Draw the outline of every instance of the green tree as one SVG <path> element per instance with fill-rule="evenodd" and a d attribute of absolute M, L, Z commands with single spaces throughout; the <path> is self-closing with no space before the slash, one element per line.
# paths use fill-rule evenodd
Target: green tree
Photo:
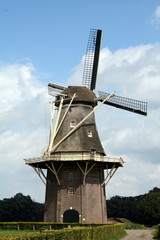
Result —
<path fill-rule="evenodd" d="M 43 221 L 43 219 L 44 205 L 40 203 L 37 203 L 32 200 L 30 196 L 25 196 L 21 193 L 18 193 L 13 197 L 9 199 L 6 198 L 0 201 L 0 221 L 6 222 L 11 221 Z"/>
<path fill-rule="evenodd" d="M 138 208 L 141 216 L 141 221 L 146 224 L 153 225 L 160 223 L 160 188 L 158 191 L 158 188 L 155 188 L 147 194 L 139 203 L 139 204 Z"/>
<path fill-rule="evenodd" d="M 134 222 L 145 224 L 152 225 L 160 223 L 160 189 L 156 187 L 147 194 L 142 195 L 133 197 L 124 197 L 116 196 L 107 201 L 108 217 L 111 218 L 126 218 Z"/>

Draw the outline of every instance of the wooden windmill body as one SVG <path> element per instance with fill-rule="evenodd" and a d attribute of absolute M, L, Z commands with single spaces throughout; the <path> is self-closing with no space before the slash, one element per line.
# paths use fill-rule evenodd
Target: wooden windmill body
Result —
<path fill-rule="evenodd" d="M 46 185 L 45 212 L 44 221 L 49 222 L 69 222 L 92 223 L 106 223 L 107 221 L 105 186 L 118 168 L 123 166 L 123 160 L 120 158 L 111 158 L 106 155 L 102 146 L 97 130 L 94 113 L 102 104 L 106 104 L 144 115 L 146 115 L 146 103 L 135 100 L 119 97 L 112 94 L 101 93 L 98 99 L 92 90 L 95 89 L 101 38 L 101 30 L 92 29 L 90 35 L 86 57 L 84 73 L 84 84 L 86 87 L 75 86 L 65 87 L 49 83 L 49 88 L 59 90 L 55 100 L 51 102 L 51 124 L 50 139 L 48 148 L 43 156 L 39 158 L 30 159 L 26 160 L 26 164 L 32 166 Z M 53 114 L 55 109 L 58 111 L 54 127 L 53 126 Z M 44 174 L 43 169 L 47 169 L 47 175 Z M 107 170 L 106 174 L 104 176 L 104 170 Z M 98 105 L 98 101 L 102 102 Z"/>

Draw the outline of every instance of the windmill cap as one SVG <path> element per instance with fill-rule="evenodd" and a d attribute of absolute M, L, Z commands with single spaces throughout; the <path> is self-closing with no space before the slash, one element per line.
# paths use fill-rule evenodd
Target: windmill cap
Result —
<path fill-rule="evenodd" d="M 64 99 L 64 104 L 68 104 L 75 93 L 76 95 L 76 96 L 73 101 L 73 103 L 79 103 L 88 104 L 94 106 L 98 105 L 97 104 L 97 101 L 95 100 L 96 96 L 91 89 L 87 88 L 88 87 L 76 86 L 69 86 L 68 88 L 64 88 L 66 89 L 62 92 L 61 93 L 66 95 L 66 99 Z M 59 105 L 57 101 L 56 105 Z"/>

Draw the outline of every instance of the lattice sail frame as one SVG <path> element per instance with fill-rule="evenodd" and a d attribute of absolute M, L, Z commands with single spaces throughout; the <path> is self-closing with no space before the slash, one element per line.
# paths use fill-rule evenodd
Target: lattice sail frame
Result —
<path fill-rule="evenodd" d="M 102 32 L 102 30 L 96 29 L 91 29 L 88 41 L 87 49 L 86 54 L 84 65 L 83 78 L 83 84 L 92 90 L 95 89 L 97 74 L 99 57 L 101 40 Z"/>
<path fill-rule="evenodd" d="M 147 102 L 137 100 L 123 97 L 115 95 L 114 95 L 105 102 L 105 104 L 113 106 L 119 108 L 136 113 L 142 115 L 146 116 L 147 114 Z M 99 96 L 101 97 L 109 95 L 110 94 L 99 91 Z M 102 101 L 101 99 L 100 101 Z"/>

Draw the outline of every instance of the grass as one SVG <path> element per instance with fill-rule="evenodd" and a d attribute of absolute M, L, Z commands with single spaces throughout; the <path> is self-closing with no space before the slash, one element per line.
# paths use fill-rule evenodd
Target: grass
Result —
<path fill-rule="evenodd" d="M 116 236 L 113 238 L 108 239 L 110 240 L 119 240 L 126 236 L 128 234 L 125 232 L 121 232 L 123 233 L 120 233 Z"/>
<path fill-rule="evenodd" d="M 125 229 L 146 229 L 148 228 L 144 225 L 136 223 L 134 223 L 124 218 L 122 218 L 120 219 L 124 222 L 125 226 Z"/>
<path fill-rule="evenodd" d="M 34 233 L 32 232 L 36 232 L 38 231 L 30 230 L 18 230 L 20 231 L 16 230 L 0 230 L 0 236 L 13 235 L 18 235 L 16 234 L 20 235 L 18 234 L 23 234 L 31 232 Z"/>
<path fill-rule="evenodd" d="M 152 231 L 153 239 L 157 240 L 160 240 L 160 237 L 158 237 L 158 231 L 154 231 L 153 233 Z"/>
<path fill-rule="evenodd" d="M 34 233 L 39 232 L 41 231 L 31 230 L 18 230 L 20 231 L 16 230 L 0 230 L 0 238 L 3 236 L 18 235 L 20 235 L 28 233 Z M 110 240 L 119 240 L 128 234 L 125 233 L 127 232 L 122 232 L 118 234 L 116 234 L 118 235 L 113 238 L 109 239 Z"/>
<path fill-rule="evenodd" d="M 27 233 L 39 232 L 40 231 L 32 230 L 18 230 L 20 231 L 16 230 L 0 230 L 0 237 L 3 236 L 18 235 L 24 234 Z M 119 240 L 127 235 L 127 233 L 125 232 L 121 232 L 123 233 L 120 233 L 116 236 L 113 238 L 108 239 L 110 240 Z"/>

